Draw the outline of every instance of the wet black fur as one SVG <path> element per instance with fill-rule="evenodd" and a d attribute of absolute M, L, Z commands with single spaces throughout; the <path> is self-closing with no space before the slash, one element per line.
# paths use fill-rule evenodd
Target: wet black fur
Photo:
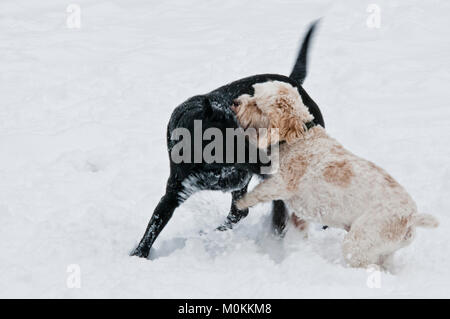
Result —
<path fill-rule="evenodd" d="M 236 223 L 248 214 L 248 210 L 238 210 L 235 205 L 236 201 L 246 193 L 248 184 L 253 174 L 259 174 L 261 163 L 252 164 L 218 163 L 185 163 L 175 164 L 169 155 L 170 165 L 170 175 L 168 179 L 165 193 L 155 209 L 144 235 L 139 244 L 131 254 L 135 256 L 147 257 L 155 240 L 172 216 L 175 209 L 194 192 L 200 190 L 218 190 L 232 193 L 232 199 L 230 211 L 224 224 L 217 229 L 222 230 L 230 229 Z M 253 94 L 253 84 L 274 80 L 286 82 L 297 88 L 304 103 L 313 115 L 315 124 L 324 125 L 321 113 L 317 105 L 309 96 L 301 86 L 306 76 L 306 67 L 308 46 L 315 27 L 317 23 L 313 23 L 304 39 L 295 65 L 289 77 L 277 74 L 264 74 L 251 76 L 225 85 L 207 94 L 192 97 L 177 107 L 173 112 L 167 128 L 167 142 L 169 154 L 173 146 L 179 141 L 170 139 L 174 128 L 188 128 L 193 135 L 194 120 L 202 120 L 202 131 L 210 127 L 219 128 L 226 139 L 225 128 L 238 128 L 234 114 L 230 108 L 234 99 L 243 94 Z M 282 201 L 273 201 L 272 217 L 275 233 L 282 234 L 288 215 L 285 205 Z M 209 142 L 203 142 L 203 147 Z"/>

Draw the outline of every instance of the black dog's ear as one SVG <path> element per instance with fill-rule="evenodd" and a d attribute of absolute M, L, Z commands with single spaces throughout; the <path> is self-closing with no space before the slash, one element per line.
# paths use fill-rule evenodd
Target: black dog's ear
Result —
<path fill-rule="evenodd" d="M 230 108 L 228 112 L 227 110 L 222 108 L 222 106 L 210 98 L 206 97 L 203 101 L 203 119 L 212 123 L 215 123 L 214 127 L 224 126 L 222 127 L 237 127 L 236 120 L 233 113 Z"/>
<path fill-rule="evenodd" d="M 208 118 L 212 117 L 213 113 L 212 105 L 211 104 L 211 100 L 210 102 L 209 98 L 205 98 L 205 99 L 203 103 L 203 116 L 204 118 Z"/>

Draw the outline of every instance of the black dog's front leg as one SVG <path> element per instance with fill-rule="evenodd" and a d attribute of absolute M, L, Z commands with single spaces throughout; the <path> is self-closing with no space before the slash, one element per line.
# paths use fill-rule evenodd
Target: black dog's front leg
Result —
<path fill-rule="evenodd" d="M 284 202 L 280 200 L 275 200 L 272 204 L 272 222 L 273 230 L 275 234 L 280 236 L 284 235 L 284 233 L 288 219 L 289 219 L 289 213 L 286 206 Z M 321 227 L 324 231 L 325 230 L 329 227 L 325 225 Z"/>
<path fill-rule="evenodd" d="M 234 224 L 235 224 L 248 215 L 249 211 L 248 209 L 240 210 L 236 207 L 236 202 L 240 199 L 247 193 L 248 184 L 241 189 L 237 191 L 232 192 L 232 199 L 231 208 L 225 223 L 217 228 L 218 230 L 223 231 L 227 230 L 232 229 Z M 276 235 L 283 235 L 289 216 L 287 208 L 285 204 L 282 200 L 276 200 L 272 202 L 272 222 L 273 230 Z"/>
<path fill-rule="evenodd" d="M 287 208 L 285 204 L 282 200 L 274 200 L 272 203 L 272 219 L 273 231 L 274 231 L 276 235 L 283 235 L 289 216 L 289 214 Z"/>
<path fill-rule="evenodd" d="M 240 210 L 236 207 L 236 202 L 240 199 L 247 193 L 248 183 L 241 189 L 236 191 L 232 191 L 232 201 L 230 211 L 224 224 L 218 227 L 217 229 L 222 231 L 227 230 L 232 228 L 234 224 L 235 224 L 247 216 L 249 211 L 248 209 Z"/>

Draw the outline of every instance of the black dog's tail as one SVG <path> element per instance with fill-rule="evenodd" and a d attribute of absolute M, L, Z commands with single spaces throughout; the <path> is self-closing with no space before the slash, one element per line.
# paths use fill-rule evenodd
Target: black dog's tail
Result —
<path fill-rule="evenodd" d="M 313 22 L 310 27 L 302 43 L 296 62 L 292 71 L 289 77 L 297 82 L 302 85 L 307 74 L 307 56 L 310 40 L 313 34 L 315 29 L 320 21 L 320 19 Z"/>

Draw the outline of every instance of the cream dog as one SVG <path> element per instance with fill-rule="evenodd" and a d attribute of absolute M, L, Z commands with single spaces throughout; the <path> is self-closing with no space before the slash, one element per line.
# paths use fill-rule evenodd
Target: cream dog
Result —
<path fill-rule="evenodd" d="M 233 108 L 242 127 L 269 128 L 269 133 L 258 137 L 258 147 L 265 147 L 275 143 L 280 143 L 279 159 L 279 170 L 254 188 L 236 204 L 240 210 L 263 202 L 281 199 L 286 202 L 297 217 L 292 220 L 304 229 L 308 220 L 347 230 L 343 245 L 344 257 L 351 267 L 366 267 L 371 264 L 382 265 L 383 261 L 396 250 L 411 243 L 414 237 L 416 227 L 438 227 L 438 222 L 433 216 L 426 214 L 419 214 L 415 203 L 403 187 L 381 168 L 371 162 L 356 156 L 343 148 L 337 141 L 329 137 L 322 126 L 310 126 L 313 117 L 303 103 L 296 89 L 287 83 L 274 81 L 254 84 L 254 96 L 243 95 L 236 99 Z M 278 135 L 270 133 L 274 128 L 278 128 Z"/>

